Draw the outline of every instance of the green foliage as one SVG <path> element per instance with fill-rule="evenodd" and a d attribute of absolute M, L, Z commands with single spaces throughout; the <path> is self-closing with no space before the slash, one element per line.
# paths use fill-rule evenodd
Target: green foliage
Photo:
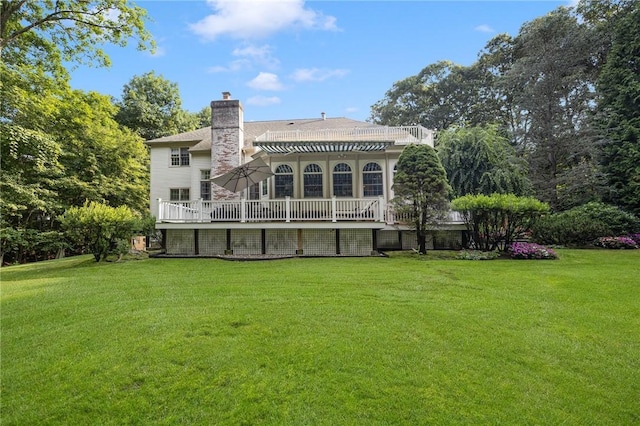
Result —
<path fill-rule="evenodd" d="M 450 190 L 445 171 L 434 149 L 427 145 L 416 145 L 412 144 L 405 147 L 399 158 L 393 186 L 395 197 L 393 202 L 398 213 L 407 213 L 413 220 L 412 224 L 416 231 L 418 239 L 419 251 L 422 254 L 426 253 L 426 239 L 429 226 L 444 218 L 448 210 L 448 197 Z"/>
<path fill-rule="evenodd" d="M 529 163 L 530 177 L 536 197 L 548 203 L 555 209 L 564 209 L 599 198 L 599 185 L 597 169 L 597 138 L 591 124 L 596 97 L 594 86 L 597 70 L 592 60 L 598 40 L 597 34 L 587 26 L 581 25 L 569 9 L 560 7 L 551 13 L 524 24 L 514 42 L 514 62 L 502 79 L 502 84 L 513 93 L 519 113 L 519 132 L 516 139 L 518 147 Z"/>
<path fill-rule="evenodd" d="M 467 228 L 471 236 L 471 247 L 482 251 L 507 250 L 510 245 L 529 231 L 532 225 L 539 217 L 548 212 L 550 208 L 547 204 L 532 197 L 517 196 L 512 194 L 493 194 L 488 196 L 482 195 L 467 195 L 454 199 L 451 203 L 451 208 L 461 213 L 465 220 Z"/>
<path fill-rule="evenodd" d="M 451 128 L 439 134 L 437 140 L 437 150 L 448 177 L 455 196 L 470 194 L 512 193 L 521 196 L 530 190 L 526 174 L 526 165 L 516 157 L 515 149 L 508 143 L 507 139 L 500 135 L 496 126 L 485 126 L 483 127 Z"/>
<path fill-rule="evenodd" d="M 601 237 L 597 239 L 594 243 L 596 246 L 609 249 L 637 249 L 638 245 L 632 238 L 624 236 L 617 237 Z"/>
<path fill-rule="evenodd" d="M 93 255 L 96 261 L 104 260 L 109 255 L 114 254 L 121 255 L 127 252 L 130 247 L 130 239 L 142 230 L 142 224 L 139 216 L 125 206 L 113 207 L 94 202 L 90 202 L 81 207 L 70 207 L 60 219 L 70 241 L 81 247 L 86 247 Z"/>
<path fill-rule="evenodd" d="M 615 20 L 613 42 L 607 60 L 599 77 L 597 86 L 602 96 L 599 105 L 601 116 L 599 122 L 605 140 L 603 164 L 612 192 L 609 198 L 610 201 L 640 215 L 640 63 L 637 59 L 640 55 L 640 8 L 636 5 L 627 7 L 627 11 Z"/>
<path fill-rule="evenodd" d="M 393 87 L 385 93 L 385 98 L 379 101 L 371 107 L 371 119 L 374 123 L 389 125 L 405 125 L 409 123 L 416 123 L 432 129 L 446 129 L 454 125 L 463 125 L 467 123 L 473 125 L 493 122 L 501 111 L 491 90 L 486 90 L 492 77 L 485 68 L 476 64 L 469 67 L 464 67 L 448 61 L 439 61 L 424 68 L 418 74 L 394 83 Z"/>
<path fill-rule="evenodd" d="M 138 40 L 138 50 L 154 48 L 150 35 L 143 26 L 147 17 L 146 10 L 125 0 L 97 0 L 93 1 L 53 0 L 27 1 L 7 0 L 2 1 L 0 35 L 0 48 L 4 59 L 14 59 L 19 56 L 25 59 L 32 65 L 38 67 L 43 66 L 49 70 L 55 69 L 61 71 L 63 62 L 97 63 L 103 66 L 108 66 L 110 62 L 108 57 L 100 47 L 105 44 L 113 44 L 124 46 L 132 39 Z"/>
<path fill-rule="evenodd" d="M 119 110 L 115 117 L 119 124 L 127 127 L 135 132 L 145 140 L 152 139 L 196 129 L 199 123 L 200 117 L 183 111 L 181 107 L 181 99 L 179 93 L 178 85 L 163 78 L 152 71 L 139 76 L 135 76 L 124 86 L 121 100 L 117 103 Z"/>
<path fill-rule="evenodd" d="M 16 262 L 36 261 L 52 259 L 63 253 L 63 250 L 69 246 L 61 232 L 55 231 L 42 231 L 35 229 L 18 229 L 8 227 L 4 228 L 0 228 L 0 265 L 5 263 L 10 264 Z"/>
<path fill-rule="evenodd" d="M 596 202 L 591 202 L 579 207 L 545 216 L 535 223 L 532 229 L 532 238 L 539 243 L 572 246 L 589 246 L 598 238 L 603 236 L 631 234 L 640 230 L 640 221 L 637 217 L 614 206 Z"/>
<path fill-rule="evenodd" d="M 491 260 L 496 259 L 500 257 L 500 252 L 496 250 L 497 251 L 486 251 L 465 249 L 458 252 L 457 259 L 464 260 Z"/>

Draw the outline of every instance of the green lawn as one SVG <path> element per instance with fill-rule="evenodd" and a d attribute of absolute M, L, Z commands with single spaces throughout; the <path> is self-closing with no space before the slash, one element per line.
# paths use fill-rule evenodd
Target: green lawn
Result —
<path fill-rule="evenodd" d="M 461 261 L 403 253 L 384 258 L 293 259 L 251 262 L 232 262 L 213 259 L 153 259 L 96 265 L 89 256 L 2 269 L 1 322 L 2 425 L 245 424 L 337 425 L 386 424 L 509 424 L 628 425 L 640 423 L 640 251 L 560 250 L 558 261 Z"/>

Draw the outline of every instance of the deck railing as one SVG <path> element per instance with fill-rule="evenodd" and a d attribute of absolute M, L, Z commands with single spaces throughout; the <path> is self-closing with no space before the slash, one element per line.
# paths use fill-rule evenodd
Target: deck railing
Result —
<path fill-rule="evenodd" d="M 243 223 L 252 222 L 286 222 L 319 221 L 324 222 L 353 221 L 383 222 L 390 224 L 406 224 L 410 222 L 409 215 L 397 213 L 382 197 L 357 199 L 340 199 L 335 197 L 328 199 L 293 199 L 288 197 L 284 199 L 270 200 L 247 200 L 211 201 L 198 200 L 192 201 L 168 201 L 158 200 L 159 209 L 157 217 L 158 222 L 239 222 Z M 464 223 L 460 213 L 451 211 L 446 223 Z"/>
<path fill-rule="evenodd" d="M 396 126 L 356 127 L 352 128 L 334 129 L 300 130 L 269 131 L 257 137 L 255 141 L 262 142 L 283 142 L 306 141 L 378 141 L 382 140 L 389 141 L 396 141 L 397 143 L 426 142 L 432 145 L 432 131 L 419 125 L 414 126 Z"/>
<path fill-rule="evenodd" d="M 161 222 L 264 222 L 282 221 L 286 222 L 299 221 L 374 221 L 383 222 L 385 218 L 385 204 L 383 198 L 351 199 L 340 199 L 336 198 L 311 200 L 305 199 L 292 199 L 288 197 L 284 199 L 272 200 L 253 200 L 209 201 L 200 200 L 190 201 L 158 201 L 159 208 L 157 220 Z"/>

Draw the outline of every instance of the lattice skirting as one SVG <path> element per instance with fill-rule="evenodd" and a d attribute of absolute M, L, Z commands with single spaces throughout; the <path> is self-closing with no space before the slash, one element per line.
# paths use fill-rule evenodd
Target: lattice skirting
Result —
<path fill-rule="evenodd" d="M 374 250 L 409 250 L 417 248 L 417 239 L 415 231 L 379 230 L 375 234 L 376 247 L 374 247 L 374 237 L 371 230 L 365 229 L 263 229 L 198 229 L 167 229 L 165 245 L 167 255 L 196 256 L 215 256 L 228 254 L 239 255 L 276 255 L 287 256 L 291 255 L 314 256 L 370 256 Z M 463 238 L 461 231 L 438 231 L 429 235 L 427 241 L 427 249 L 458 249 L 462 246 Z"/>

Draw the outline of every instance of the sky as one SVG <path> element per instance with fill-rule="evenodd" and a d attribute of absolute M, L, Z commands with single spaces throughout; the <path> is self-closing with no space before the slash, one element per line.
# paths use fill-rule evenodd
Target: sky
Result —
<path fill-rule="evenodd" d="M 371 106 L 382 99 L 395 82 L 416 74 L 427 65 L 446 59 L 466 67 L 475 62 L 486 43 L 501 32 L 516 36 L 522 25 L 559 7 L 573 5 L 573 0 L 416 1 L 343 1 L 265 0 L 139 1 L 135 4 L 147 10 L 149 18 L 146 27 L 158 45 L 155 53 L 137 51 L 135 40 L 126 47 L 108 46 L 104 48 L 112 63 L 110 68 L 77 67 L 71 74 L 71 87 L 121 98 L 123 88 L 132 78 L 152 71 L 178 86 L 184 109 L 196 113 L 227 91 L 243 104 L 245 121 L 281 120 L 321 117 L 322 111 L 329 117 L 344 117 L 364 121 L 369 118 Z"/>

